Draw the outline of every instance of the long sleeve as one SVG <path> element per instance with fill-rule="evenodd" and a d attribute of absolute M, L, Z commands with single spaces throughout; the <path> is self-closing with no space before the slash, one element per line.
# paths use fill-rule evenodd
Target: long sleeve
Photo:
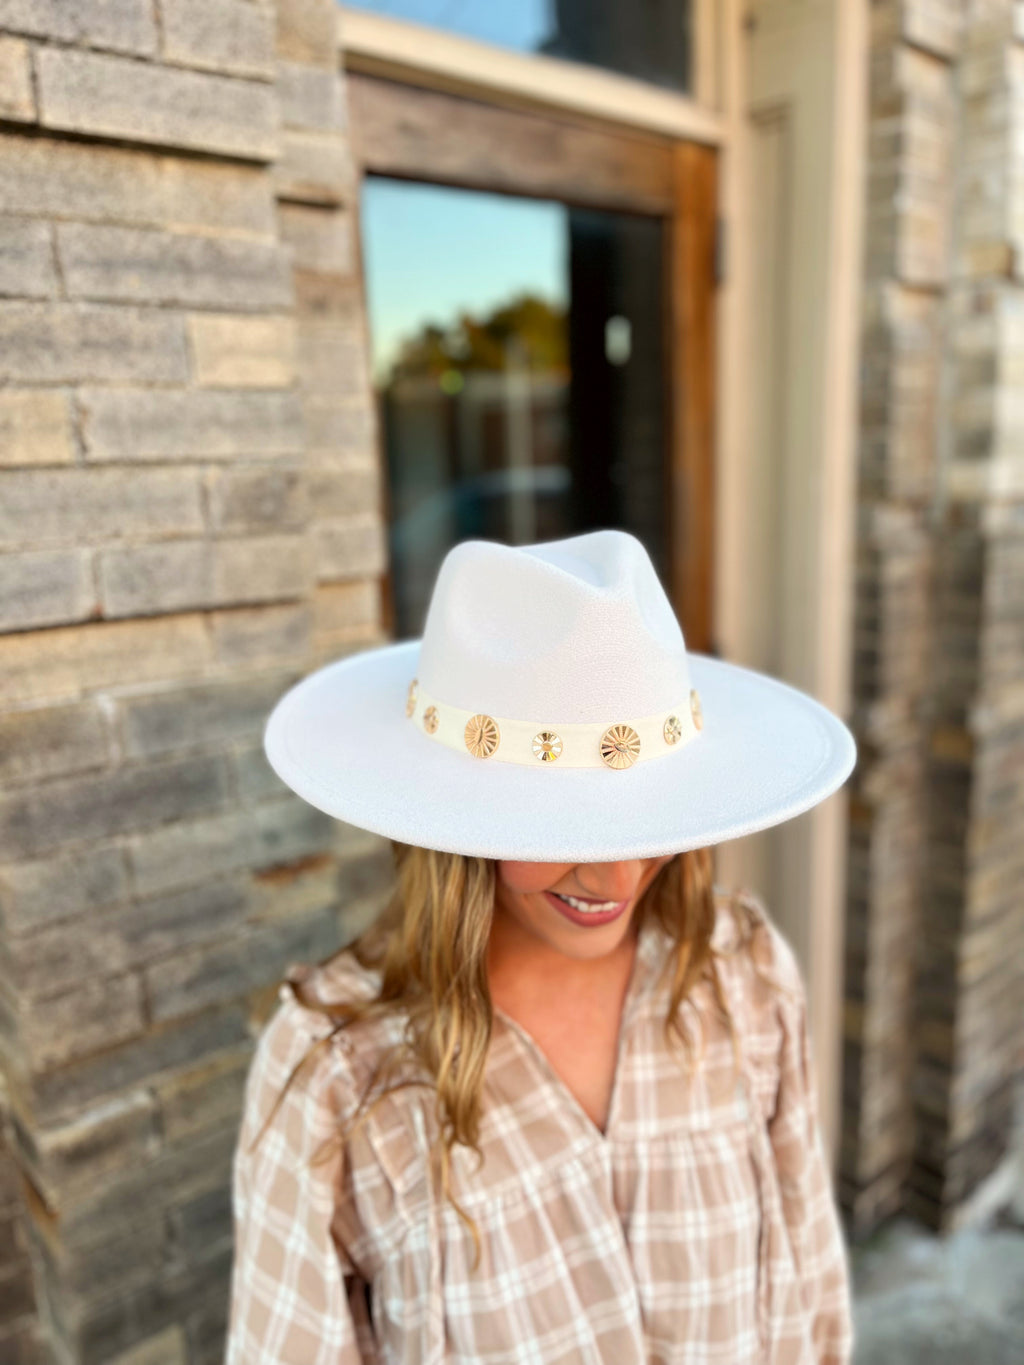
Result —
<path fill-rule="evenodd" d="M 799 968 L 791 948 L 773 924 L 775 974 L 791 992 L 779 1005 L 783 1026 L 783 1041 L 779 1067 L 779 1087 L 774 1114 L 769 1125 L 784 1213 L 819 1365 L 848 1365 L 852 1355 L 853 1339 L 849 1262 L 818 1117 L 816 1072 L 808 1029 L 806 993 Z"/>
<path fill-rule="evenodd" d="M 337 1235 L 335 1215 L 338 1156 L 316 1165 L 310 1160 L 339 1119 L 338 1057 L 325 1048 L 294 1082 L 253 1152 L 248 1149 L 291 1070 L 318 1033 L 306 1021 L 309 1012 L 286 1000 L 260 1036 L 247 1079 L 242 1121 L 234 1157 L 232 1189 L 235 1242 L 225 1365 L 367 1365 L 376 1359 L 365 1287 Z"/>

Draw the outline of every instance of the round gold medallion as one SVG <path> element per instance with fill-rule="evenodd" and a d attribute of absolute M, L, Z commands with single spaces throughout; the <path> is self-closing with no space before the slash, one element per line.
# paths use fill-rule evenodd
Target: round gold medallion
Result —
<path fill-rule="evenodd" d="M 682 731 L 682 726 L 678 717 L 673 714 L 666 719 L 663 729 L 663 736 L 667 744 L 674 745 L 680 739 Z"/>
<path fill-rule="evenodd" d="M 542 762 L 553 762 L 558 758 L 562 751 L 563 744 L 561 739 L 555 732 L 544 731 L 537 734 L 532 741 L 533 754 Z"/>
<path fill-rule="evenodd" d="M 409 684 L 406 705 L 406 715 L 411 716 L 415 708 L 418 681 L 415 677 Z"/>
<path fill-rule="evenodd" d="M 426 731 L 432 734 L 437 730 L 439 722 L 439 718 L 436 706 L 430 705 L 423 714 L 423 724 Z"/>
<path fill-rule="evenodd" d="M 692 717 L 697 730 L 701 730 L 703 726 L 702 710 L 699 695 L 696 689 L 691 689 L 690 698 L 690 704 Z"/>
<path fill-rule="evenodd" d="M 464 734 L 466 746 L 470 753 L 478 757 L 488 757 L 494 753 L 498 746 L 500 737 L 498 725 L 491 716 L 478 714 L 470 718 L 465 727 Z"/>
<path fill-rule="evenodd" d="M 618 769 L 633 765 L 639 753 L 640 741 L 637 733 L 630 725 L 620 724 L 609 727 L 602 736 L 600 746 L 601 756 L 606 765 Z"/>

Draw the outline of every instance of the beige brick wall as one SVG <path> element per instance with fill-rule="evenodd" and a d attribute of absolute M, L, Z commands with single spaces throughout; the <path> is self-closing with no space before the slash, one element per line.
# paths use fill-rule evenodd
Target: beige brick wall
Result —
<path fill-rule="evenodd" d="M 863 323 L 855 689 L 863 765 L 852 792 L 841 1195 L 855 1233 L 868 1230 L 898 1208 L 948 1228 L 1006 1153 L 1013 1136 L 1012 1092 L 1024 1073 L 1024 872 L 1018 831 L 1024 826 L 1021 589 L 1024 554 L 1024 464 L 1021 460 L 1018 318 L 1024 301 L 1018 179 L 1013 167 L 1024 124 L 1018 73 L 1024 63 L 1024 30 L 1011 0 L 964 6 L 956 0 L 887 0 L 872 7 L 865 309 Z"/>
<path fill-rule="evenodd" d="M 379 579 L 387 564 L 361 287 L 356 268 L 354 180 L 331 0 L 0 0 L 0 605 L 0 1039 L 3 1045 L 0 1165 L 0 1359 L 120 1363 L 221 1361 L 231 1249 L 229 1171 L 247 1062 L 287 961 L 326 954 L 378 907 L 390 874 L 387 844 L 321 814 L 286 790 L 264 761 L 261 726 L 280 692 L 319 663 L 382 640 Z"/>

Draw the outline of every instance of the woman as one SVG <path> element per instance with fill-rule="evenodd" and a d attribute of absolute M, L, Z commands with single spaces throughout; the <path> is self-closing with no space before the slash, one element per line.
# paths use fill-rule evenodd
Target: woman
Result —
<path fill-rule="evenodd" d="M 811 698 L 762 675 L 688 651 L 644 546 L 627 532 L 602 531 L 530 547 L 466 541 L 449 551 L 436 582 L 422 639 L 367 652 L 317 671 L 281 699 L 266 728 L 266 752 L 279 775 L 313 805 L 392 840 L 396 888 L 378 923 L 327 962 L 292 966 L 252 1062 L 235 1164 L 236 1247 L 227 1365 L 369 1365 L 373 1361 L 640 1365 L 670 1361 L 845 1365 L 852 1350 L 848 1267 L 820 1137 L 803 986 L 793 953 L 755 896 L 714 886 L 710 847 L 806 810 L 845 781 L 856 754 L 847 728 Z"/>

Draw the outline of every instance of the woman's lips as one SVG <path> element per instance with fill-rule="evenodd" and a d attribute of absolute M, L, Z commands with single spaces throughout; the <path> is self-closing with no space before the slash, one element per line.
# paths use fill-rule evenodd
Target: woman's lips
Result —
<path fill-rule="evenodd" d="M 550 903 L 572 922 L 587 927 L 592 927 L 607 923 L 619 917 L 630 904 L 630 900 L 624 900 L 614 907 L 606 911 L 594 912 L 586 912 L 580 911 L 560 899 L 555 893 L 544 892 Z"/>

